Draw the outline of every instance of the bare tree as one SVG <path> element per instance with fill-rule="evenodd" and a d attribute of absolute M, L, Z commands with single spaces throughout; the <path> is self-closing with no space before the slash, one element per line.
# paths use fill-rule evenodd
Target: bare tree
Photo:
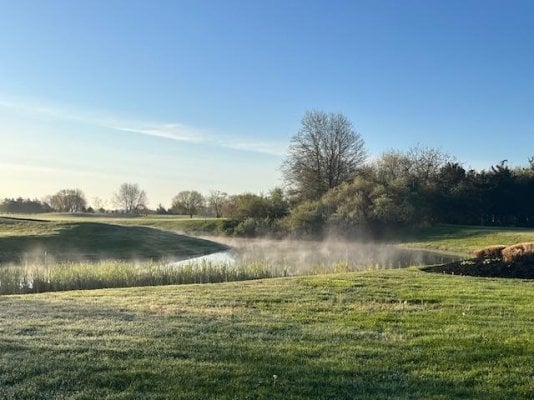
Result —
<path fill-rule="evenodd" d="M 375 163 L 375 168 L 379 180 L 383 183 L 391 183 L 400 179 L 409 182 L 414 186 L 421 184 L 425 184 L 436 180 L 441 171 L 445 166 L 454 162 L 454 158 L 438 149 L 430 147 L 415 146 L 411 148 L 406 152 L 394 151 L 388 151 L 382 154 L 380 158 Z"/>
<path fill-rule="evenodd" d="M 177 213 L 189 215 L 192 218 L 194 214 L 197 214 L 204 204 L 204 198 L 200 192 L 194 191 L 184 191 L 180 192 L 173 198 L 172 207 L 173 211 Z"/>
<path fill-rule="evenodd" d="M 453 157 L 436 148 L 416 146 L 409 149 L 407 153 L 407 157 L 409 161 L 409 172 L 413 180 L 422 183 L 427 183 L 432 179 L 437 177 L 441 168 L 450 162 L 454 161 Z"/>
<path fill-rule="evenodd" d="M 105 212 L 106 201 L 96 196 L 94 196 L 91 202 L 93 207 L 95 211 L 100 212 Z"/>
<path fill-rule="evenodd" d="M 51 196 L 50 201 L 51 206 L 54 210 L 64 212 L 80 212 L 85 210 L 87 202 L 84 195 L 82 191 L 78 189 L 64 189 Z"/>
<path fill-rule="evenodd" d="M 353 177 L 357 170 L 363 163 L 366 157 L 363 138 L 354 130 L 351 122 L 343 114 L 328 113 L 317 111 L 312 111 L 306 113 L 301 123 L 301 127 L 297 134 L 292 138 L 289 148 L 289 154 L 282 167 L 285 179 L 301 198 L 308 199 L 317 199 L 328 190 Z"/>
<path fill-rule="evenodd" d="M 218 190 L 212 190 L 209 194 L 207 201 L 208 205 L 215 211 L 216 218 L 220 218 L 222 214 L 222 208 L 224 201 L 227 197 L 227 193 L 222 192 Z"/>
<path fill-rule="evenodd" d="M 145 191 L 140 189 L 137 184 L 127 183 L 123 183 L 120 187 L 118 191 L 114 195 L 114 201 L 115 205 L 128 213 L 137 213 L 145 209 L 147 205 L 147 199 Z"/>

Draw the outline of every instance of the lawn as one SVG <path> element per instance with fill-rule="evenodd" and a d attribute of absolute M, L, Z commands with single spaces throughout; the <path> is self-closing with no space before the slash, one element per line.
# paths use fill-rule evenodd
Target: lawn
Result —
<path fill-rule="evenodd" d="M 505 228 L 472 226 L 450 225 L 439 225 L 410 232 L 400 241 L 406 247 L 437 250 L 452 252 L 469 255 L 475 250 L 485 247 L 499 244 L 506 245 L 510 245 L 522 242 L 534 242 L 534 229 L 524 228 Z"/>
<path fill-rule="evenodd" d="M 534 395 L 534 310 L 532 306 L 533 282 L 424 274 L 416 268 L 306 277 L 282 278 L 234 283 L 83 291 L 0 297 L 0 398 L 5 399 L 404 399 L 532 399 Z"/>
<path fill-rule="evenodd" d="M 131 260 L 183 259 L 222 250 L 226 247 L 214 242 L 190 237 L 159 229 L 143 226 L 125 226 L 99 222 L 80 220 L 76 221 L 68 220 L 35 220 L 0 217 L 0 263 L 19 263 L 50 260 L 65 261 L 104 260 L 108 259 Z"/>
<path fill-rule="evenodd" d="M 534 399 L 534 281 L 478 278 L 426 273 L 412 268 L 210 284 L 145 287 L 0 296 L 0 400 L 49 399 L 494 399 Z M 24 239 L 80 249 L 82 240 L 88 256 L 117 248 L 117 254 L 128 254 L 149 235 L 152 245 L 142 249 L 164 251 L 179 235 L 147 227 L 106 225 L 102 221 L 58 220 L 46 222 L 1 220 L 0 248 Z M 426 230 L 403 241 L 405 246 L 444 249 L 462 254 L 487 244 L 534 240 L 534 231 L 524 230 L 442 226 Z M 99 232 L 105 237 L 137 238 L 137 244 L 103 243 Z M 189 242 L 200 250 L 211 242 Z"/>

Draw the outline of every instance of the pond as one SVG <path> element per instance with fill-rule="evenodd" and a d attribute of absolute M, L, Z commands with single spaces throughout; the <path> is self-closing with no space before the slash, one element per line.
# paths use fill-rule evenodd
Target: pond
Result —
<path fill-rule="evenodd" d="M 449 263 L 460 259 L 460 257 L 436 252 L 398 248 L 394 245 L 371 243 L 365 243 L 341 240 L 309 241 L 293 240 L 246 239 L 230 238 L 218 238 L 217 240 L 230 247 L 230 250 L 172 263 L 177 266 L 195 263 L 223 264 L 228 266 L 245 265 L 259 265 L 270 268 L 274 273 L 286 275 L 296 275 L 317 272 L 328 272 L 332 270 L 354 270 L 370 268 L 401 268 L 414 265 L 420 266 Z"/>

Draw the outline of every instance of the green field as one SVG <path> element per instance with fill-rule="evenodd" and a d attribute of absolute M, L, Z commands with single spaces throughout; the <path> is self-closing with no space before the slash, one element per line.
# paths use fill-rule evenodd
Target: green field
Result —
<path fill-rule="evenodd" d="M 461 399 L 534 399 L 534 282 L 506 279 L 486 279 L 424 273 L 416 268 L 408 268 L 212 284 L 147 287 L 0 296 L 0 399 Z M 507 240 L 533 240 L 534 231 L 444 226 L 433 228 L 404 240 L 404 246 L 446 249 L 455 252 L 467 252 L 490 241 L 506 244 Z M 1 238 L 19 237 L 22 230 L 34 238 L 52 237 L 73 222 L 56 221 L 38 231 L 31 220 L 25 228 L 4 229 Z M 169 217 L 165 224 L 180 224 Z M 157 225 L 158 218 L 153 218 L 148 225 Z M 98 221 L 74 221 L 79 225 Z M 136 219 L 136 225 L 143 225 L 143 218 Z"/>
<path fill-rule="evenodd" d="M 23 263 L 27 261 L 45 261 L 46 257 L 57 261 L 124 260 L 136 260 L 183 259 L 214 252 L 227 248 L 214 242 L 181 235 L 165 230 L 152 228 L 147 226 L 128 226 L 97 222 L 90 220 L 61 220 L 57 219 L 49 220 L 21 219 L 0 217 L 0 263 Z"/>
<path fill-rule="evenodd" d="M 498 244 L 507 245 L 511 245 L 522 242 L 534 242 L 534 229 L 522 228 L 503 228 L 472 226 L 442 225 L 432 227 L 426 228 L 405 235 L 400 242 L 407 247 L 455 252 L 468 255 L 477 249 Z"/>

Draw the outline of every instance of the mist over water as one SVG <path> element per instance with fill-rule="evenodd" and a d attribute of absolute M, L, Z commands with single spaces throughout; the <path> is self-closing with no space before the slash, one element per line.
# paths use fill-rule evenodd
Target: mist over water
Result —
<path fill-rule="evenodd" d="M 201 257 L 179 262 L 175 265 L 185 265 L 193 263 L 207 263 L 233 265 L 260 265 L 270 268 L 275 274 L 291 275 L 307 274 L 317 272 L 350 271 L 372 268 L 401 268 L 414 265 L 427 265 L 447 263 L 459 259 L 456 257 L 428 251 L 403 249 L 392 245 L 372 243 L 366 243 L 336 239 L 334 238 L 320 241 L 254 239 L 230 238 L 222 237 L 215 240 L 232 248 L 228 251 L 215 253 Z"/>

